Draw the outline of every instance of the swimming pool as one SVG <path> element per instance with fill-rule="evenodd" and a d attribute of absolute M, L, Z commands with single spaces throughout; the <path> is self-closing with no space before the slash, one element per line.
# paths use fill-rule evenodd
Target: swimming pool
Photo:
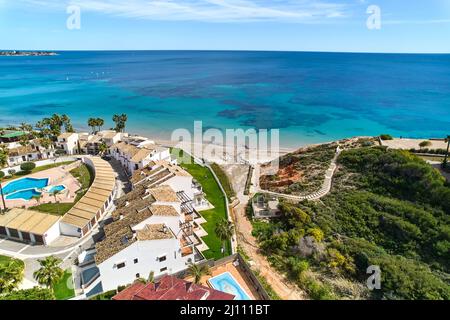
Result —
<path fill-rule="evenodd" d="M 47 178 L 40 179 L 32 178 L 23 178 L 18 180 L 12 181 L 8 183 L 3 187 L 3 191 L 5 195 L 11 194 L 16 192 L 19 191 L 27 191 L 30 189 L 41 189 L 47 186 L 48 184 L 49 179 Z"/>
<path fill-rule="evenodd" d="M 32 196 L 39 196 L 42 194 L 39 192 L 35 190 L 37 189 L 29 189 L 27 190 L 23 190 L 12 193 L 6 196 L 5 199 L 10 200 L 19 199 L 30 200 L 34 197 Z"/>
<path fill-rule="evenodd" d="M 53 192 L 58 191 L 62 191 L 66 189 L 65 186 L 61 185 L 56 185 L 58 186 L 52 186 L 48 191 L 48 193 L 52 194 Z"/>
<path fill-rule="evenodd" d="M 227 293 L 231 294 L 235 296 L 235 300 L 252 300 L 248 294 L 245 291 L 239 284 L 231 274 L 230 272 L 225 272 L 208 280 L 208 281 L 214 289 Z"/>

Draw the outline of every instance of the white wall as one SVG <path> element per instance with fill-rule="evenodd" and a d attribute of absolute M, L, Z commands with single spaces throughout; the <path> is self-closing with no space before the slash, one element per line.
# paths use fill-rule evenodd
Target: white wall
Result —
<path fill-rule="evenodd" d="M 48 245 L 57 238 L 61 235 L 60 230 L 60 224 L 58 220 L 56 223 L 51 226 L 45 234 L 44 237 L 44 241 L 46 245 Z"/>
<path fill-rule="evenodd" d="M 181 251 L 179 247 L 179 243 L 177 239 L 165 239 L 163 240 L 138 241 L 126 248 L 107 260 L 98 265 L 103 289 L 106 291 L 114 289 L 121 285 L 126 285 L 131 283 L 135 280 L 138 273 L 141 278 L 147 278 L 152 270 L 155 277 L 168 273 L 175 273 L 187 268 L 189 257 L 193 262 L 195 256 L 191 255 L 184 257 L 181 256 Z M 166 260 L 162 262 L 158 262 L 157 257 L 166 255 Z M 118 269 L 115 265 L 124 262 L 126 264 L 124 268 Z M 159 272 L 162 267 L 167 267 L 167 271 Z M 134 263 L 134 258 L 138 258 L 138 263 Z"/>
<path fill-rule="evenodd" d="M 78 158 L 76 157 L 72 157 L 68 156 L 66 157 L 60 157 L 55 160 L 56 159 L 48 159 L 37 161 L 35 162 L 36 166 L 37 167 L 38 167 L 51 164 L 63 162 L 74 161 L 78 160 Z M 14 166 L 10 167 L 1 169 L 5 174 L 6 175 L 8 175 L 8 170 L 13 169 L 17 171 L 20 171 L 20 165 L 16 165 L 18 166 Z"/>
<path fill-rule="evenodd" d="M 81 237 L 81 231 L 82 230 L 78 231 L 79 228 L 75 226 L 69 224 L 63 223 L 65 222 L 60 222 L 59 225 L 60 229 L 60 233 L 64 235 L 77 237 Z"/>

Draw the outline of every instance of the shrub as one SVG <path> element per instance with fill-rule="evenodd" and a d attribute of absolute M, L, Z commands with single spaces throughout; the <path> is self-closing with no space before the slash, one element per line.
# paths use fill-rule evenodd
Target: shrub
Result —
<path fill-rule="evenodd" d="M 393 140 L 393 137 L 391 135 L 387 134 L 381 134 L 380 137 L 381 140 Z"/>
<path fill-rule="evenodd" d="M 9 169 L 8 172 L 8 173 L 11 177 L 15 175 L 14 174 L 16 173 L 16 170 L 13 169 Z"/>
<path fill-rule="evenodd" d="M 20 165 L 20 169 L 23 171 L 29 172 L 33 170 L 36 166 L 36 164 L 31 162 L 25 162 Z"/>
<path fill-rule="evenodd" d="M 6 174 L 2 171 L 0 171 L 0 179 L 2 179 L 5 175 Z"/>
<path fill-rule="evenodd" d="M 55 300 L 55 298 L 51 289 L 35 287 L 34 288 L 14 291 L 8 294 L 1 296 L 0 295 L 0 300 Z"/>

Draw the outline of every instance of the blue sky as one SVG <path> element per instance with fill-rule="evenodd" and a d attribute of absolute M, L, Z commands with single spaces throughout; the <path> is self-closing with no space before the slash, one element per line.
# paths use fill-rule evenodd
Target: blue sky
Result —
<path fill-rule="evenodd" d="M 127 0 L 0 0 L 0 49 L 37 50 L 189 50 L 262 50 L 327 51 L 365 52 L 450 53 L 450 0 Z M 66 11 L 68 5 L 78 5 L 81 11 L 81 30 L 70 30 L 65 26 L 68 15 Z M 365 26 L 369 15 L 366 11 L 370 5 L 377 5 L 381 10 L 381 30 L 370 30 Z"/>

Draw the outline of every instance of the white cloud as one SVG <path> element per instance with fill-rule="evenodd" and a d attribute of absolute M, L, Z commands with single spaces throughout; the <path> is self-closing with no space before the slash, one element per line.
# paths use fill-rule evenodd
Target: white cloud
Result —
<path fill-rule="evenodd" d="M 20 0 L 16 2 L 24 2 L 34 6 L 53 8 L 58 8 L 71 4 L 80 6 L 82 10 L 129 18 L 177 21 L 233 22 L 238 21 L 244 22 L 261 21 L 277 21 L 307 23 L 313 23 L 347 17 L 349 14 L 347 5 L 331 2 L 337 0 L 126 0 L 71 0 L 64 2 L 60 0 Z"/>

